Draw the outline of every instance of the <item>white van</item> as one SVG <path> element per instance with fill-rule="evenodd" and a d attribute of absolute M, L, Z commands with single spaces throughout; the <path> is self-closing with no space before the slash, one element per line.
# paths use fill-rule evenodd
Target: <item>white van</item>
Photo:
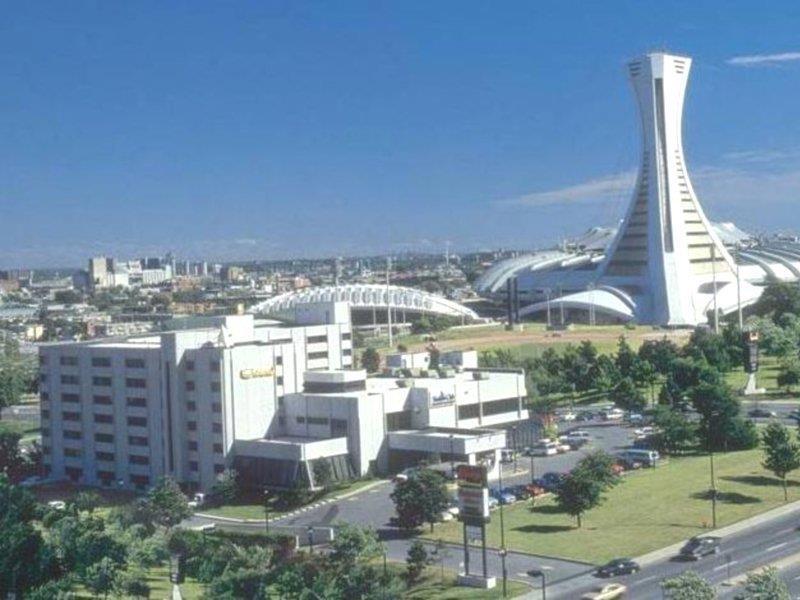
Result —
<path fill-rule="evenodd" d="M 637 449 L 627 449 L 618 454 L 619 456 L 625 459 L 638 462 L 647 467 L 655 467 L 660 457 L 659 453 L 655 450 Z"/>
<path fill-rule="evenodd" d="M 549 441 L 541 441 L 533 447 L 532 452 L 534 456 L 550 456 L 555 455 L 559 453 L 559 444 L 555 442 Z"/>

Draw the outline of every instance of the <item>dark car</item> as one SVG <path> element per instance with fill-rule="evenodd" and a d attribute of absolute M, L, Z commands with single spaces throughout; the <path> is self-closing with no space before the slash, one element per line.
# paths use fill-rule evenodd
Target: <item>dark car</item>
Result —
<path fill-rule="evenodd" d="M 599 577 L 610 577 L 629 574 L 638 572 L 640 568 L 639 564 L 632 560 L 627 558 L 621 558 L 615 559 L 598 568 L 596 572 Z"/>
<path fill-rule="evenodd" d="M 538 481 L 538 485 L 548 491 L 551 492 L 555 491 L 559 486 L 564 476 L 563 474 L 554 472 L 548 472 L 543 475 Z"/>
<path fill-rule="evenodd" d="M 777 417 L 777 413 L 773 411 L 765 409 L 759 408 L 754 408 L 747 413 L 750 418 L 772 418 Z"/>
<path fill-rule="evenodd" d="M 720 546 L 720 538 L 711 536 L 694 537 L 688 541 L 679 552 L 680 557 L 687 560 L 698 560 L 703 557 L 712 554 L 718 554 Z"/>
<path fill-rule="evenodd" d="M 526 500 L 531 498 L 532 494 L 530 489 L 528 485 L 522 484 L 520 485 L 515 485 L 510 488 L 511 493 L 515 495 L 519 500 Z"/>
<path fill-rule="evenodd" d="M 580 411 L 577 415 L 575 420 L 581 422 L 592 421 L 595 417 L 594 413 L 590 411 Z"/>

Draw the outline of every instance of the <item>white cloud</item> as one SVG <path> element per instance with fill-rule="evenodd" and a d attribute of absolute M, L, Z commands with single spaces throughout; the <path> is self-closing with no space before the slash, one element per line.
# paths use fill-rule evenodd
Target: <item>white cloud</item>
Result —
<path fill-rule="evenodd" d="M 635 182 L 636 174 L 634 170 L 621 173 L 609 175 L 573 185 L 544 191 L 535 192 L 512 198 L 497 201 L 497 204 L 515 206 L 540 206 L 577 203 L 600 200 L 617 199 L 622 195 L 626 195 Z"/>
<path fill-rule="evenodd" d="M 796 61 L 800 61 L 800 52 L 785 52 L 785 53 L 750 55 L 746 55 L 733 57 L 727 60 L 727 64 L 735 66 L 767 66 L 787 62 Z"/>

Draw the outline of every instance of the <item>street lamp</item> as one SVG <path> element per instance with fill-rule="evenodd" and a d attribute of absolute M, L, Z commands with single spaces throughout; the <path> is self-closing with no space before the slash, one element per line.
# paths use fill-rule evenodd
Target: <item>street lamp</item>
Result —
<path fill-rule="evenodd" d="M 546 575 L 544 570 L 532 570 L 527 573 L 533 577 L 541 577 L 542 581 L 542 600 L 546 600 Z"/>
<path fill-rule="evenodd" d="M 265 519 L 265 531 L 268 538 L 270 533 L 269 528 L 269 508 L 270 492 L 268 489 L 264 489 L 263 494 L 263 499 Z"/>
<path fill-rule="evenodd" d="M 514 453 L 514 472 L 516 473 L 518 469 L 517 452 L 518 452 L 517 443 L 517 427 L 515 424 L 512 428 L 512 445 Z"/>
<path fill-rule="evenodd" d="M 506 562 L 507 550 L 504 546 L 499 549 L 498 553 L 501 559 L 502 569 L 502 588 L 503 598 L 507 597 L 507 571 Z"/>
<path fill-rule="evenodd" d="M 449 436 L 450 446 L 450 461 L 451 471 L 450 475 L 451 479 L 455 479 L 454 455 L 454 434 L 451 433 Z"/>
<path fill-rule="evenodd" d="M 307 529 L 307 534 L 309 546 L 309 550 L 310 554 L 313 554 L 314 548 L 313 546 L 314 542 L 314 527 L 312 526 L 308 526 Z"/>

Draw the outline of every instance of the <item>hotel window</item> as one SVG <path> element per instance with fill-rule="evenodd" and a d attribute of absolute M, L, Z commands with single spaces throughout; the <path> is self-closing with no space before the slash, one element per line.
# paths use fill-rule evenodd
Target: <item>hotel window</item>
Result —
<path fill-rule="evenodd" d="M 194 371 L 195 367 L 195 362 L 192 360 L 186 360 L 185 365 L 186 372 L 187 371 Z"/>
<path fill-rule="evenodd" d="M 189 461 L 189 470 L 193 472 L 197 472 L 199 469 L 199 465 L 197 461 Z"/>
<path fill-rule="evenodd" d="M 195 421 L 187 421 L 187 430 L 192 431 L 196 431 L 197 429 L 197 422 Z"/>
<path fill-rule="evenodd" d="M 194 391 L 195 389 L 195 382 L 193 381 L 186 381 L 185 384 L 185 390 L 188 391 Z"/>
<path fill-rule="evenodd" d="M 145 475 L 130 475 L 130 479 L 131 483 L 135 485 L 138 488 L 144 488 L 150 484 L 150 480 L 149 476 Z"/>
<path fill-rule="evenodd" d="M 126 378 L 126 387 L 131 388 L 146 388 L 147 384 L 145 379 L 137 378 Z"/>
<path fill-rule="evenodd" d="M 47 356 L 43 355 L 40 354 L 38 358 L 39 362 L 39 365 L 46 365 L 47 363 Z"/>
<path fill-rule="evenodd" d="M 61 398 L 62 402 L 69 403 L 80 403 L 80 397 L 78 394 L 68 393 L 62 393 Z"/>
<path fill-rule="evenodd" d="M 78 366 L 78 356 L 61 356 L 59 360 L 61 366 Z"/>
<path fill-rule="evenodd" d="M 282 356 L 279 356 L 275 357 L 275 363 L 278 367 L 279 366 L 283 364 L 283 358 Z"/>
<path fill-rule="evenodd" d="M 80 431 L 68 430 L 64 430 L 63 435 L 64 439 L 70 439 L 77 440 L 82 439 L 82 432 Z"/>
<path fill-rule="evenodd" d="M 95 376 L 91 379 L 94 386 L 105 387 L 110 387 L 112 384 L 112 378 L 110 377 Z"/>
<path fill-rule="evenodd" d="M 216 393 L 220 392 L 221 387 L 219 381 L 212 381 L 211 383 L 210 381 L 210 386 L 211 392 L 215 392 Z"/>
<path fill-rule="evenodd" d="M 107 433 L 95 433 L 94 438 L 95 442 L 102 443 L 114 443 L 114 438 L 113 434 Z"/>
<path fill-rule="evenodd" d="M 145 369 L 145 360 L 140 358 L 126 358 L 125 361 L 125 367 L 130 368 Z"/>
<path fill-rule="evenodd" d="M 219 403 L 212 403 L 211 408 L 212 408 L 212 412 L 217 413 L 221 413 L 221 404 Z"/>
<path fill-rule="evenodd" d="M 62 412 L 62 419 L 65 421 L 80 421 L 81 419 L 81 414 L 77 412 Z"/>
<path fill-rule="evenodd" d="M 220 370 L 220 365 L 219 361 L 215 360 L 211 360 L 209 363 L 209 368 L 211 372 L 217 372 L 217 374 Z"/>
<path fill-rule="evenodd" d="M 113 423 L 113 415 L 105 414 L 94 414 L 94 422 L 97 423 L 108 424 Z"/>
<path fill-rule="evenodd" d="M 70 385 L 80 385 L 80 380 L 77 375 L 61 375 L 60 380 L 61 384 Z"/>
<path fill-rule="evenodd" d="M 223 448 L 222 444 L 217 443 L 213 443 L 213 450 L 215 453 L 222 454 L 223 452 Z"/>
<path fill-rule="evenodd" d="M 142 397 L 128 397 L 126 400 L 127 406 L 134 407 L 147 407 L 147 399 Z"/>
<path fill-rule="evenodd" d="M 97 405 L 112 405 L 112 397 L 105 395 L 93 395 L 93 403 Z"/>
<path fill-rule="evenodd" d="M 214 470 L 215 474 L 219 474 L 224 473 L 226 467 L 222 464 L 215 464 L 214 466 Z"/>
<path fill-rule="evenodd" d="M 134 455 L 129 455 L 129 463 L 136 465 L 149 465 L 150 462 L 148 456 Z"/>
<path fill-rule="evenodd" d="M 196 411 L 196 402 L 192 401 L 188 401 L 186 404 L 188 412 L 189 411 Z"/>
<path fill-rule="evenodd" d="M 282 385 L 284 384 L 284 380 L 283 376 L 278 376 L 276 379 L 276 384 L 278 385 Z"/>
<path fill-rule="evenodd" d="M 108 357 L 92 357 L 91 362 L 92 367 L 102 368 L 105 367 L 111 367 L 111 359 Z"/>
<path fill-rule="evenodd" d="M 47 380 L 47 376 L 45 373 L 41 373 L 39 376 L 39 380 L 41 383 L 45 383 Z"/>
<path fill-rule="evenodd" d="M 222 428 L 221 424 L 217 423 L 212 423 L 212 432 L 215 433 L 220 433 L 222 432 Z"/>
<path fill-rule="evenodd" d="M 72 481 L 76 481 L 80 479 L 83 475 L 83 470 L 78 467 L 65 467 L 65 473 Z"/>
<path fill-rule="evenodd" d="M 76 458 L 82 456 L 82 449 L 78 448 L 64 447 L 63 452 L 65 457 Z"/>
<path fill-rule="evenodd" d="M 296 419 L 297 424 L 305 424 L 305 417 L 301 416 L 297 416 Z"/>
<path fill-rule="evenodd" d="M 49 419 L 50 417 L 50 411 L 48 410 L 43 410 L 45 409 L 41 410 L 41 418 L 44 419 Z"/>
<path fill-rule="evenodd" d="M 116 459 L 114 453 L 97 451 L 95 455 L 96 460 L 112 462 Z"/>
<path fill-rule="evenodd" d="M 188 450 L 191 451 L 197 451 L 198 449 L 198 442 L 196 441 L 192 440 L 188 441 Z"/>
<path fill-rule="evenodd" d="M 128 426 L 143 427 L 147 427 L 147 417 L 130 416 L 126 418 Z"/>
<path fill-rule="evenodd" d="M 310 425 L 327 425 L 329 424 L 329 420 L 328 418 L 316 417 L 308 417 L 306 422 Z"/>
<path fill-rule="evenodd" d="M 341 339 L 344 340 L 350 340 L 352 336 L 350 332 L 343 332 L 341 335 Z"/>
<path fill-rule="evenodd" d="M 130 446 L 149 446 L 148 437 L 137 436 L 129 436 L 128 441 Z"/>
<path fill-rule="evenodd" d="M 49 393 L 44 391 L 40 392 L 40 399 L 42 402 L 46 402 L 49 401 Z"/>
<path fill-rule="evenodd" d="M 328 341 L 327 334 L 322 334 L 324 335 L 310 336 L 306 339 L 309 344 L 314 343 L 319 343 L 326 342 Z"/>
<path fill-rule="evenodd" d="M 328 355 L 327 351 L 322 351 L 318 352 L 311 352 L 307 355 L 309 360 L 322 359 L 327 357 Z"/>

